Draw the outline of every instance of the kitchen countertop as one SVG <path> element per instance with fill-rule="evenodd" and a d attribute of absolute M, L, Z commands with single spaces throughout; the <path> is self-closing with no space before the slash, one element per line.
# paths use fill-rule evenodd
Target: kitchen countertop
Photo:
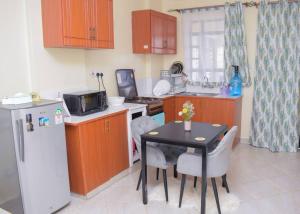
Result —
<path fill-rule="evenodd" d="M 242 96 L 234 96 L 226 95 L 216 94 L 212 94 L 206 93 L 208 94 L 203 93 L 185 92 L 181 92 L 183 93 L 173 94 L 168 94 L 160 96 L 156 96 L 152 94 L 150 95 L 143 95 L 143 97 L 149 97 L 165 99 L 170 97 L 179 96 L 185 96 L 202 97 L 214 98 L 221 99 L 237 99 L 241 97 Z"/>
<path fill-rule="evenodd" d="M 109 115 L 115 113 L 126 110 L 133 110 L 133 109 L 146 107 L 148 105 L 142 104 L 128 103 L 124 103 L 123 105 L 115 107 L 109 107 L 107 110 L 100 112 L 84 116 L 76 116 L 66 117 L 65 119 L 65 123 L 71 125 L 76 125 L 80 123 L 84 122 L 98 118 L 104 117 Z M 168 94 L 160 96 L 154 96 L 153 94 L 149 95 L 146 94 L 141 96 L 145 97 L 149 97 L 165 99 L 170 97 L 179 96 L 187 96 L 200 97 L 204 97 L 220 99 L 237 99 L 241 97 L 242 96 L 229 96 L 223 95 L 205 94 L 199 93 L 181 92 L 183 93 L 173 94 Z"/>
<path fill-rule="evenodd" d="M 72 125 L 76 125 L 80 123 L 95 119 L 107 116 L 121 111 L 128 110 L 133 110 L 139 108 L 143 108 L 147 106 L 148 105 L 143 104 L 127 103 L 122 104 L 124 105 L 114 107 L 110 107 L 104 111 L 95 113 L 89 115 L 83 116 L 73 116 L 64 118 L 65 124 Z"/>

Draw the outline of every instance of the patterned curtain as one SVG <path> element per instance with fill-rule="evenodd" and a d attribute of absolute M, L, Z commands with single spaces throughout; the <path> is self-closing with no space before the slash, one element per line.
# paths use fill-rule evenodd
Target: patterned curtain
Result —
<path fill-rule="evenodd" d="M 298 147 L 299 139 L 299 130 L 297 127 L 299 124 L 299 112 L 298 108 L 299 102 L 300 62 L 299 41 L 299 31 L 300 27 L 299 22 L 300 18 L 299 11 L 299 3 L 290 3 L 286 0 L 282 0 L 277 4 L 268 4 L 266 0 L 262 0 L 259 9 L 257 40 L 256 73 L 254 85 L 253 112 L 251 122 L 250 144 L 254 146 L 267 148 L 274 152 L 296 152 Z"/>
<path fill-rule="evenodd" d="M 228 3 L 225 4 L 225 46 L 224 50 L 225 54 L 225 77 L 227 84 L 233 75 L 233 70 L 232 65 L 238 65 L 240 69 L 240 74 L 243 81 L 243 87 L 247 87 L 251 86 L 251 78 L 249 72 L 248 58 L 247 54 L 246 39 L 244 21 L 244 14 L 243 7 L 241 2 L 237 2 L 236 4 L 232 5 Z"/>

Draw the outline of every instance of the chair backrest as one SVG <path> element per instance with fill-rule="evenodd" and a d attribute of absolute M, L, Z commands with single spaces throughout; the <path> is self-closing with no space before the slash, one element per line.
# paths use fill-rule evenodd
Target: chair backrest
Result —
<path fill-rule="evenodd" d="M 229 167 L 230 162 L 230 158 L 232 150 L 232 145 L 239 127 L 235 126 L 234 125 L 227 133 L 221 141 L 215 150 L 208 155 L 209 161 L 211 165 L 213 173 L 216 176 L 221 176 L 226 173 Z"/>
<path fill-rule="evenodd" d="M 135 141 L 137 148 L 139 154 L 141 150 L 141 135 L 143 134 L 159 127 L 159 123 L 158 125 L 151 117 L 147 116 L 143 116 L 135 119 L 131 122 L 131 127 L 132 135 Z M 154 144 L 153 142 L 152 144 Z"/>

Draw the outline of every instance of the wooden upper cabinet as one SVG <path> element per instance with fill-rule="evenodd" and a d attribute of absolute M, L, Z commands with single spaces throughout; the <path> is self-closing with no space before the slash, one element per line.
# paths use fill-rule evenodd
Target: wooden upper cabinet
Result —
<path fill-rule="evenodd" d="M 177 48 L 177 18 L 163 13 L 152 10 L 142 10 L 140 11 L 132 11 L 132 37 L 133 53 L 145 54 L 149 53 L 156 54 L 176 54 Z"/>
<path fill-rule="evenodd" d="M 162 53 L 164 48 L 166 48 L 166 38 L 164 26 L 165 23 L 164 16 L 163 14 L 156 12 L 151 12 L 151 26 L 152 48 L 152 52 L 158 53 Z"/>
<path fill-rule="evenodd" d="M 173 36 L 177 34 L 177 24 L 176 20 L 172 19 L 174 17 L 167 19 L 165 25 L 167 30 L 166 31 L 167 49 L 170 53 L 176 53 L 177 45 L 177 37 L 175 36 Z"/>
<path fill-rule="evenodd" d="M 93 2 L 95 3 L 94 8 L 95 9 L 94 13 L 96 14 L 93 25 L 94 26 L 95 26 L 94 32 L 95 30 L 95 39 L 96 41 L 94 47 L 99 48 L 107 47 L 108 48 L 114 48 L 114 41 L 113 20 L 113 1 L 111 0 L 97 0 Z"/>
<path fill-rule="evenodd" d="M 113 21 L 113 4 L 112 0 L 42 0 L 43 29 L 44 41 L 44 46 L 47 48 L 63 47 L 78 48 L 114 48 Z"/>
<path fill-rule="evenodd" d="M 63 24 L 62 23 L 63 29 L 63 44 L 66 46 L 84 47 L 87 45 L 88 37 L 88 31 L 86 27 L 87 26 L 89 25 L 88 15 L 88 11 L 87 10 L 89 6 L 88 1 L 81 1 L 63 0 L 62 3 L 62 10 L 63 16 L 62 20 Z M 56 26 L 52 26 L 53 29 Z"/>

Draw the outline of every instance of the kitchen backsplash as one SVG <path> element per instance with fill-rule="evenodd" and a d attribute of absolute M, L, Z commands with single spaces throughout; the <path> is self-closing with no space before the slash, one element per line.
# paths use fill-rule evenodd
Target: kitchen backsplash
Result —
<path fill-rule="evenodd" d="M 137 89 L 138 91 L 138 95 L 141 96 L 151 95 L 152 93 L 153 88 L 157 82 L 158 82 L 159 78 L 142 78 L 144 79 L 140 79 L 136 80 Z"/>

